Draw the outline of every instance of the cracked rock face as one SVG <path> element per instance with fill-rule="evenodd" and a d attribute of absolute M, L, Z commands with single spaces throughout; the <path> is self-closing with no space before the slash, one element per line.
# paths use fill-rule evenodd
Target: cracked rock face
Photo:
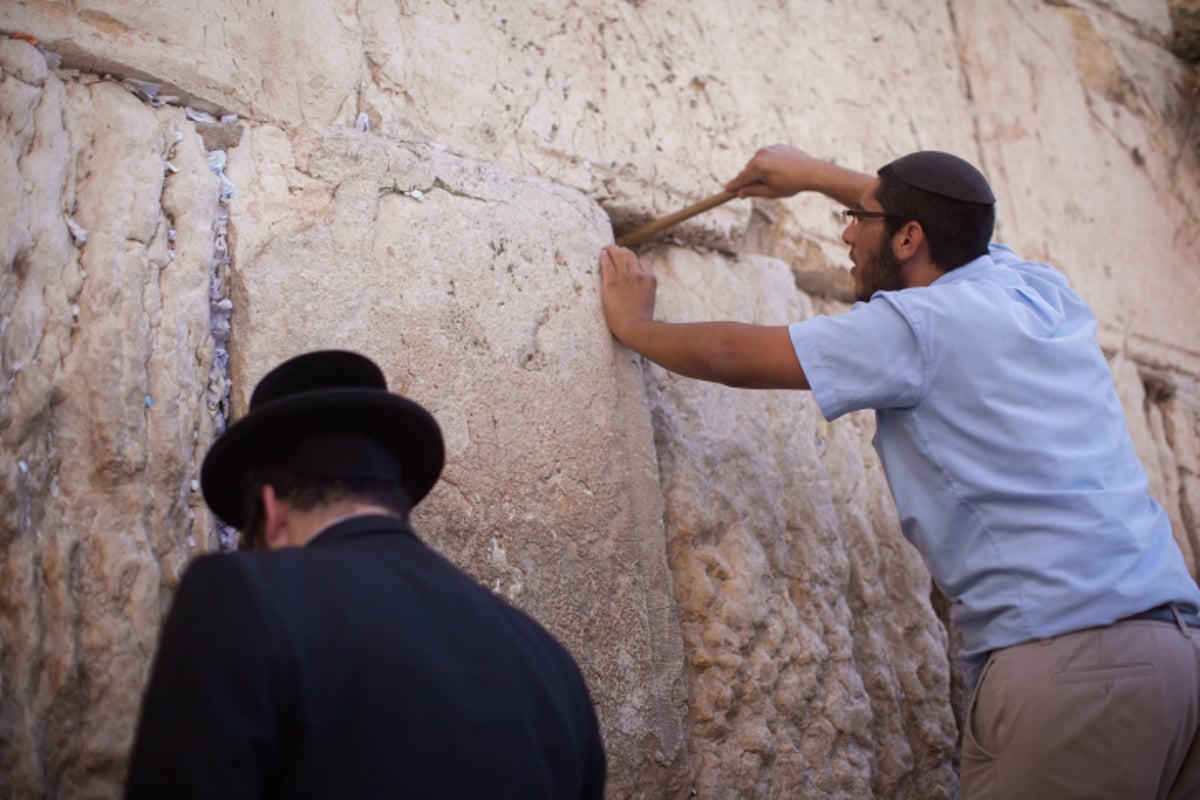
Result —
<path fill-rule="evenodd" d="M 210 548 L 211 523 L 191 482 L 213 430 L 203 401 L 211 354 L 208 301 L 218 183 L 207 167 L 200 142 L 178 109 L 154 112 L 113 82 L 64 81 L 46 70 L 43 56 L 23 42 L 0 41 L 0 126 L 5 144 L 0 160 L 5 269 L 0 275 L 0 464 L 5 489 L 0 495 L 0 553 L 2 676 L 0 683 L 0 781 L 11 796 L 117 796 L 139 697 L 165 603 L 187 559 Z"/>
<path fill-rule="evenodd" d="M 979 163 L 999 196 L 999 237 L 1025 255 L 1058 263 L 1093 306 L 1136 447 L 1193 571 L 1200 560 L 1200 271 L 1200 181 L 1194 99 L 1181 94 L 1189 69 L 1164 48 L 1185 4 L 1114 0 L 1101 6 L 1045 2 L 894 4 L 866 0 L 739 13 L 635 2 L 511 8 L 437 2 L 326 4 L 297 16 L 288 2 L 164 4 L 34 0 L 0 5 L 0 48 L 0 474 L 0 794 L 16 797 L 116 797 L 157 628 L 187 560 L 230 541 L 204 508 L 194 484 L 204 450 L 271 365 L 306 348 L 356 348 L 381 363 L 393 388 L 430 407 L 447 435 L 446 474 L 413 520 L 422 538 L 551 629 L 575 653 L 594 693 L 610 758 L 610 797 L 953 797 L 964 695 L 945 603 L 903 537 L 871 443 L 873 417 L 859 412 L 828 425 L 804 393 L 738 391 L 673 377 L 615 345 L 600 319 L 595 254 L 618 226 L 666 214 L 716 191 L 758 146 L 782 139 L 865 170 L 918 147 L 954 150 Z M 658 316 L 675 322 L 719 318 L 770 324 L 845 310 L 847 259 L 834 206 L 820 197 L 732 203 L 685 223 L 643 254 L 659 272 Z"/>
<path fill-rule="evenodd" d="M 440 422 L 447 443 L 447 464 L 442 480 L 414 514 L 414 529 L 426 542 L 469 569 L 479 581 L 541 620 L 577 656 L 605 722 L 606 746 L 619 769 L 611 781 L 616 797 L 653 785 L 678 794 L 687 788 L 683 655 L 662 536 L 662 500 L 658 495 L 649 419 L 638 370 L 607 335 L 598 310 L 595 254 L 610 236 L 608 220 L 597 206 L 573 190 L 421 146 L 402 145 L 350 129 L 306 126 L 290 134 L 264 125 L 233 156 L 228 171 L 239 195 L 232 208 L 240 268 L 235 279 L 231 370 L 235 408 L 244 409 L 255 381 L 283 355 L 329 346 L 365 352 L 383 367 L 394 389 L 426 406 Z M 310 213 L 296 216 L 292 198 L 299 196 Z"/>
<path fill-rule="evenodd" d="M 1194 64 L 1200 61 L 1200 3 L 1196 0 L 1169 0 L 1172 23 L 1172 31 L 1171 50 L 1182 58 L 1189 60 Z"/>
<path fill-rule="evenodd" d="M 955 737 L 946 631 L 929 604 L 929 580 L 915 551 L 905 545 L 888 502 L 885 478 L 870 452 L 873 418 L 860 412 L 834 425 L 824 423 L 810 395 L 784 392 L 746 392 L 688 381 L 652 367 L 647 374 L 666 509 L 667 544 L 688 654 L 695 784 L 701 797 L 945 796 L 955 782 L 952 761 Z M 813 315 L 812 303 L 790 289 L 791 274 L 782 262 L 757 256 L 728 260 L 672 248 L 656 260 L 660 278 L 660 314 L 683 322 L 719 316 L 774 326 Z M 902 659 L 894 654 L 900 640 L 907 642 Z"/>

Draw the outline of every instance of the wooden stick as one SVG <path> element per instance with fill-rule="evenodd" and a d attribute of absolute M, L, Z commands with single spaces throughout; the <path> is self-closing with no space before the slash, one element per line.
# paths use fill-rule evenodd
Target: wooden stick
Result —
<path fill-rule="evenodd" d="M 719 193 L 668 216 L 661 218 L 631 232 L 625 234 L 617 238 L 616 244 L 625 247 L 633 247 L 651 238 L 668 228 L 682 221 L 736 198 L 738 194 L 731 192 L 723 191 Z"/>

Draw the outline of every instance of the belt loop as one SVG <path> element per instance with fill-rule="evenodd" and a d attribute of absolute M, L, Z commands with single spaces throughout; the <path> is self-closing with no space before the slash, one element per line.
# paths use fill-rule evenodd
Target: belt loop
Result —
<path fill-rule="evenodd" d="M 1191 638 L 1191 633 L 1175 602 L 1171 602 L 1167 604 L 1171 610 L 1177 625 L 1186 638 Z"/>

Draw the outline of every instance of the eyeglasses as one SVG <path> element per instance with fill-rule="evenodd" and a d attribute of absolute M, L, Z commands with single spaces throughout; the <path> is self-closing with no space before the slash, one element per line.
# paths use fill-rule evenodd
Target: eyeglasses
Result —
<path fill-rule="evenodd" d="M 883 211 L 870 211 L 862 209 L 847 209 L 842 212 L 843 219 L 847 225 L 856 222 L 861 223 L 867 220 L 881 219 L 890 217 L 907 221 L 903 216 L 892 213 Z"/>

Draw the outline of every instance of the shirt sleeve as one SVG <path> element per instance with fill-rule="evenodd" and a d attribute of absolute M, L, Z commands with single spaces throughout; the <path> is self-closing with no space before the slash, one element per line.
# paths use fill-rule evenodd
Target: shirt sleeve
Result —
<path fill-rule="evenodd" d="M 275 669 L 276 639 L 252 572 L 231 555 L 206 555 L 193 562 L 181 582 L 166 620 L 143 702 L 125 790 L 127 800 L 146 798 L 253 798 L 266 796 L 268 783 L 279 762 L 278 717 L 281 670 Z"/>
<path fill-rule="evenodd" d="M 919 330 L 902 311 L 893 294 L 880 293 L 868 302 L 855 304 L 849 312 L 836 316 L 822 316 L 789 325 L 789 331 L 794 348 L 823 416 L 831 421 L 849 412 L 868 408 L 881 409 L 911 407 L 919 401 L 924 391 L 928 361 Z"/>

